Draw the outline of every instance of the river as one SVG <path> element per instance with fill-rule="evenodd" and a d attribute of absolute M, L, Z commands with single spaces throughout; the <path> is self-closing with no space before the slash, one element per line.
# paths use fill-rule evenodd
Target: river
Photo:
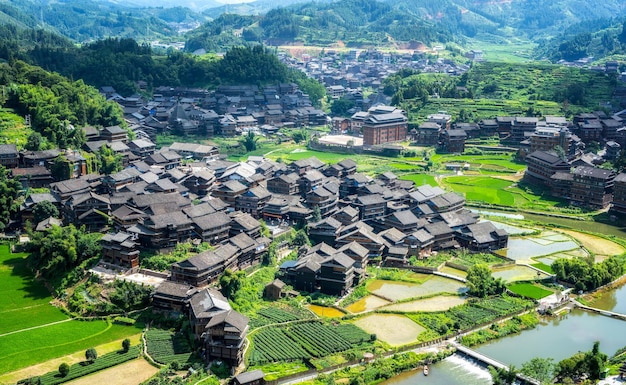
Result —
<path fill-rule="evenodd" d="M 403 373 L 382 383 L 385 385 L 412 385 L 417 384 L 440 385 L 488 385 L 492 383 L 490 373 L 484 368 L 457 355 L 453 355 L 431 366 L 428 377 L 423 375 L 422 371 L 413 371 Z"/>
<path fill-rule="evenodd" d="M 599 309 L 608 310 L 622 314 L 626 314 L 626 284 L 622 284 L 622 285 L 613 290 L 607 292 L 603 292 L 601 297 L 593 301 L 592 306 Z"/>

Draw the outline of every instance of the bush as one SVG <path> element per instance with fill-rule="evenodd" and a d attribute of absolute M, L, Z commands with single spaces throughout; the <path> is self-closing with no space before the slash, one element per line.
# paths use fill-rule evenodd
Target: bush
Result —
<path fill-rule="evenodd" d="M 86 350 L 85 353 L 86 360 L 92 363 L 96 360 L 97 356 L 97 351 L 94 349 L 96 348 L 90 348 Z"/>
<path fill-rule="evenodd" d="M 60 374 L 62 377 L 66 377 L 69 373 L 70 372 L 70 368 L 69 364 L 65 363 L 61 363 L 63 364 L 60 364 L 58 370 Z"/>
<path fill-rule="evenodd" d="M 130 348 L 131 343 L 129 339 L 127 338 L 123 340 L 122 344 L 122 348 L 123 352 L 128 352 L 128 351 Z"/>

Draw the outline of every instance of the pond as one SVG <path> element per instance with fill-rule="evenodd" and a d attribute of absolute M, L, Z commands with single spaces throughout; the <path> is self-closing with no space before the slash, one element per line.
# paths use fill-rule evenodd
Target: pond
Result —
<path fill-rule="evenodd" d="M 441 361 L 429 366 L 429 376 L 424 376 L 422 371 L 417 370 L 403 373 L 382 383 L 384 385 L 413 385 L 417 384 L 440 385 L 489 385 L 493 382 L 491 376 L 485 368 L 457 355 L 453 355 Z"/>
<path fill-rule="evenodd" d="M 377 280 L 368 285 L 368 290 L 373 293 L 388 300 L 393 301 L 429 296 L 435 294 L 443 293 L 462 294 L 468 290 L 463 283 L 447 278 L 437 276 L 433 276 L 421 284 L 411 283 L 396 281 Z"/>
<path fill-rule="evenodd" d="M 526 281 L 530 280 L 539 279 L 543 279 L 549 277 L 547 274 L 543 273 L 538 274 L 537 270 L 531 268 L 527 266 L 519 265 L 512 265 L 508 266 L 494 269 L 492 272 L 493 277 L 498 278 L 502 278 L 506 282 Z"/>
<path fill-rule="evenodd" d="M 335 308 L 331 307 L 315 305 L 309 305 L 306 307 L 317 315 L 321 317 L 335 318 L 336 317 L 341 317 L 346 314 L 345 313 Z"/>
<path fill-rule="evenodd" d="M 517 261 L 530 259 L 531 258 L 553 254 L 559 252 L 567 251 L 579 248 L 578 244 L 564 235 L 552 232 L 544 232 L 542 236 L 536 237 L 514 238 L 509 239 L 508 246 L 506 249 L 498 250 L 497 254 Z"/>
<path fill-rule="evenodd" d="M 601 351 L 611 356 L 619 349 L 626 346 L 626 333 L 622 333 L 626 325 L 626 321 L 620 320 L 581 310 L 576 309 L 558 318 L 552 318 L 532 329 L 494 341 L 490 343 L 472 348 L 498 361 L 518 367 L 535 357 L 552 358 L 557 362 L 571 356 L 578 351 L 587 351 L 591 349 L 594 342 L 599 341 Z"/>
<path fill-rule="evenodd" d="M 346 307 L 346 311 L 347 310 L 352 313 L 361 313 L 366 311 L 373 310 L 391 303 L 391 302 L 382 298 L 373 295 L 369 295 L 363 298 L 362 298 L 356 302 Z"/>

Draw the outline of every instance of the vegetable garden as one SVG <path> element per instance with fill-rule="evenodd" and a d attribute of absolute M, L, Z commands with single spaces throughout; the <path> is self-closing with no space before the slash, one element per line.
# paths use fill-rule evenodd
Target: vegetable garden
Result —
<path fill-rule="evenodd" d="M 166 330 L 154 329 L 148 329 L 145 334 L 147 349 L 147 353 L 157 362 L 163 364 L 168 364 L 174 362 L 184 365 L 195 361 L 195 356 L 190 345 L 185 336 L 179 333 L 174 333 Z"/>
<path fill-rule="evenodd" d="M 255 365 L 278 361 L 290 361 L 315 357 L 322 357 L 348 350 L 359 344 L 368 343 L 371 339 L 371 335 L 351 324 L 345 324 L 337 326 L 332 326 L 316 321 L 309 321 L 290 325 L 276 326 L 270 326 L 257 331 L 253 337 L 253 348 L 249 360 L 251 365 Z"/>

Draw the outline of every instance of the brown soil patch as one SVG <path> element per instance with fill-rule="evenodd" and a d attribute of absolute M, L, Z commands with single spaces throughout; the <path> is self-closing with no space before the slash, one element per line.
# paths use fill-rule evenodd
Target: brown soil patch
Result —
<path fill-rule="evenodd" d="M 618 255 L 626 252 L 626 249 L 620 245 L 609 240 L 597 236 L 570 230 L 564 230 L 560 229 L 559 231 L 572 237 L 582 244 L 586 249 L 593 253 L 598 255 L 609 256 Z"/>
<path fill-rule="evenodd" d="M 415 342 L 418 337 L 426 329 L 404 316 L 400 315 L 373 314 L 356 320 L 354 324 L 369 333 L 375 334 L 379 340 L 386 342 L 393 346 L 399 346 Z"/>
<path fill-rule="evenodd" d="M 96 384 L 119 385 L 137 385 L 145 381 L 158 372 L 158 369 L 154 367 L 142 358 L 139 358 L 95 373 L 66 383 L 68 385 L 87 385 Z"/>

